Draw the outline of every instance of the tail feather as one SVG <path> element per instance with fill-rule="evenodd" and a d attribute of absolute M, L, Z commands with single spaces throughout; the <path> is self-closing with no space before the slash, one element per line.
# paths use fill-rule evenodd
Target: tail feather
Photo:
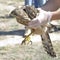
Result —
<path fill-rule="evenodd" d="M 50 39 L 49 34 L 47 32 L 45 33 L 42 35 L 41 35 L 43 47 L 44 47 L 46 52 L 52 57 L 56 57 L 56 54 L 53 48 L 52 43 Z"/>

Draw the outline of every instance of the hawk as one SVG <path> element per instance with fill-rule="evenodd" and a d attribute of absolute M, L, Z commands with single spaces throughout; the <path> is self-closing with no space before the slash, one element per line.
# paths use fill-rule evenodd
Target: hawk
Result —
<path fill-rule="evenodd" d="M 17 8 L 13 10 L 10 14 L 11 15 L 15 17 L 18 23 L 25 25 L 27 27 L 29 22 L 34 18 L 36 17 L 36 16 L 39 12 L 40 11 L 36 8 L 32 6 L 22 6 L 21 8 Z M 31 33 L 25 37 L 25 38 L 22 42 L 22 44 L 26 42 L 27 40 L 30 41 L 29 38 L 30 35 L 37 33 L 39 33 L 40 36 L 41 34 L 41 38 L 43 46 L 46 52 L 52 57 L 56 57 L 56 54 L 53 48 L 53 46 L 50 38 L 48 32 L 48 25 L 47 24 L 42 26 L 36 30 L 32 29 L 30 29 L 31 31 Z M 47 31 L 46 29 L 47 27 Z"/>

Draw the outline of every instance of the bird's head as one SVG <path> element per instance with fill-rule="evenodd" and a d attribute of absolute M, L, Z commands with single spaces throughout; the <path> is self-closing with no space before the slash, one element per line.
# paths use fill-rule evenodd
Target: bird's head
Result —
<path fill-rule="evenodd" d="M 15 9 L 12 11 L 11 12 L 9 15 L 15 17 L 19 16 L 20 11 L 19 10 L 17 7 L 16 9 Z"/>

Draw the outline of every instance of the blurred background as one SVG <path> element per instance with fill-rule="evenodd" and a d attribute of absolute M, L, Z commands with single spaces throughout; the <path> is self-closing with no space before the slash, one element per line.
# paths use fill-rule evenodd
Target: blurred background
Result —
<path fill-rule="evenodd" d="M 41 39 L 40 36 L 36 36 L 35 34 L 35 38 L 34 36 L 32 40 L 36 43 L 34 43 L 31 45 L 20 45 L 21 41 L 23 40 L 23 36 L 25 31 L 25 26 L 21 24 L 17 23 L 16 19 L 14 17 L 8 16 L 9 14 L 14 8 L 19 6 L 20 7 L 24 5 L 24 0 L 0 0 L 0 60 L 60 60 L 60 31 L 55 32 L 51 34 L 50 35 L 53 45 L 54 49 L 55 49 L 56 53 L 58 56 L 57 58 L 53 58 L 48 55 L 47 56 L 47 52 L 46 54 L 41 43 Z M 57 22 L 51 22 L 52 24 L 55 23 L 54 25 L 60 25 L 60 21 L 55 21 Z"/>

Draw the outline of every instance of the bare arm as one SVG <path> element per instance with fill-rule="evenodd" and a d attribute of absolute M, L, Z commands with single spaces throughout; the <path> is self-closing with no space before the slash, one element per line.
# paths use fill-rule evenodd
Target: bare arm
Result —
<path fill-rule="evenodd" d="M 51 20 L 59 20 L 60 18 L 60 8 L 56 11 L 52 12 L 52 16 Z"/>

